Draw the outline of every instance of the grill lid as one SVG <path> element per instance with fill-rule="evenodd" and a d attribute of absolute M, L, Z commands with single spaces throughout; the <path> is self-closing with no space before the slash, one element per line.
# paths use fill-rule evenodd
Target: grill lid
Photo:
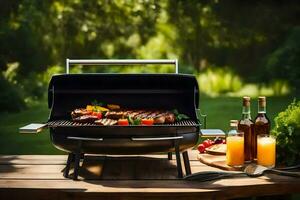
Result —
<path fill-rule="evenodd" d="M 195 108 L 198 108 L 199 100 L 199 90 L 197 81 L 195 76 L 182 74 L 64 74 L 53 76 L 50 82 L 48 90 L 48 104 L 51 111 L 50 120 L 65 119 L 69 119 L 70 113 L 73 109 L 83 107 L 95 100 L 107 103 L 118 104 L 125 108 L 140 109 L 160 109 L 169 110 L 176 109 L 181 113 L 187 114 L 192 120 L 196 121 Z"/>

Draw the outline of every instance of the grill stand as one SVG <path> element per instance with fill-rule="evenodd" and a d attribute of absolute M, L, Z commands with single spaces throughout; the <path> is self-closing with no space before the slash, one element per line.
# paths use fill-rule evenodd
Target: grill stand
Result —
<path fill-rule="evenodd" d="M 172 152 L 168 152 L 168 160 L 172 160 Z"/>
<path fill-rule="evenodd" d="M 71 137 L 68 139 L 72 139 L 77 140 L 78 143 L 77 148 L 75 153 L 72 152 L 68 154 L 68 156 L 66 166 L 63 175 L 66 178 L 68 178 L 71 165 L 72 162 L 74 162 L 74 167 L 73 180 L 78 180 L 78 177 L 80 165 L 80 158 L 84 159 L 84 155 L 81 151 L 81 148 L 83 140 L 87 140 L 87 138 L 82 139 L 80 138 Z M 183 178 L 183 172 L 182 168 L 180 152 L 179 147 L 179 142 L 178 138 L 174 140 L 174 144 L 175 150 L 178 178 Z M 188 153 L 189 152 L 186 151 L 182 152 L 182 153 L 184 164 L 186 175 L 187 176 L 191 174 L 191 170 L 189 160 Z M 168 159 L 172 161 L 172 152 L 168 152 Z M 102 139 L 95 139 L 98 140 L 102 141 Z"/>

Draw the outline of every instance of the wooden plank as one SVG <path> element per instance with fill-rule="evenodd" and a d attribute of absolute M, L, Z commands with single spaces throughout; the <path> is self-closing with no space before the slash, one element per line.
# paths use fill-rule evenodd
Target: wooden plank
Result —
<path fill-rule="evenodd" d="M 20 164 L 24 165 L 25 164 L 29 164 L 33 165 L 36 164 L 40 165 L 45 164 L 59 164 L 66 165 L 67 155 L 46 155 L 48 156 L 42 155 L 0 155 L 0 165 L 3 164 Z M 148 158 L 167 158 L 167 154 L 154 154 L 156 155 L 150 154 L 152 155 L 131 155 L 129 156 L 135 157 L 140 156 Z M 197 161 L 197 150 L 193 150 L 189 152 L 189 157 L 190 161 Z M 128 155 L 109 155 L 111 157 L 115 157 L 119 158 L 124 157 L 128 157 Z M 93 156 L 104 157 L 108 155 L 95 155 L 90 154 Z M 175 155 L 173 155 L 173 160 L 175 160 Z"/>
<path fill-rule="evenodd" d="M 211 181 L 207 182 L 187 181 L 176 179 L 177 172 L 175 159 L 168 161 L 166 155 L 130 156 L 115 156 L 101 157 L 87 156 L 79 174 L 81 181 L 75 181 L 63 178 L 62 171 L 65 166 L 66 155 L 56 156 L 25 155 L 23 156 L 0 156 L 0 199 L 23 199 L 27 196 L 33 199 L 99 199 L 103 198 L 108 199 L 175 199 L 208 199 L 215 198 L 219 199 L 230 198 L 238 198 L 251 196 L 283 194 L 300 192 L 300 179 L 275 175 L 268 175 L 257 178 L 241 177 Z M 203 171 L 220 171 L 222 170 L 204 165 L 197 160 L 191 160 L 192 173 Z M 198 154 L 196 151 L 190 151 L 190 157 L 196 158 Z"/>
<path fill-rule="evenodd" d="M 46 155 L 48 156 L 42 155 L 0 155 L 0 165 L 9 165 L 16 164 L 27 165 L 25 164 L 33 165 L 37 164 L 38 165 L 43 165 L 43 164 L 47 165 L 51 164 L 64 165 L 66 164 L 66 159 L 67 159 L 66 155 Z"/>
<path fill-rule="evenodd" d="M 108 165 L 108 167 L 104 167 L 105 171 L 103 173 L 103 168 L 102 164 L 97 162 L 98 163 L 88 163 L 81 167 L 79 173 L 80 179 L 93 180 L 97 179 L 110 180 L 115 180 L 152 179 L 163 179 L 161 180 L 170 179 L 177 179 L 177 173 L 175 163 L 167 165 L 162 165 L 160 166 L 150 167 L 155 165 L 155 163 L 150 164 L 148 168 L 142 168 L 139 166 L 146 166 L 143 164 L 137 164 L 138 167 L 130 168 L 133 164 L 122 164 Z M 62 175 L 63 169 L 66 167 L 63 165 L 0 165 L 0 179 L 65 179 Z M 197 164 L 192 166 L 192 174 L 201 171 L 222 171 L 220 170 L 211 168 L 207 168 L 206 166 Z M 73 171 L 71 167 L 70 174 L 71 178 Z"/>
<path fill-rule="evenodd" d="M 28 180 L 24 181 L 18 180 L 0 180 L 0 197 L 5 197 L 4 195 L 8 193 L 11 194 L 15 192 L 23 194 L 31 190 L 30 194 L 38 190 L 43 191 L 39 194 L 44 197 L 47 196 L 44 192 L 55 191 L 61 191 L 67 193 L 72 193 L 72 197 L 88 197 L 92 196 L 100 198 L 101 197 L 109 197 L 109 196 L 128 199 L 133 196 L 138 197 L 164 197 L 168 199 L 174 198 L 179 199 L 188 199 L 188 197 L 201 198 L 213 197 L 218 198 L 236 198 L 255 195 L 257 196 L 264 195 L 286 194 L 292 192 L 299 192 L 299 182 L 289 181 L 276 184 L 275 183 L 267 179 L 238 178 L 240 179 L 225 179 L 217 181 L 212 181 L 204 183 L 183 181 L 154 181 L 141 181 L 137 180 L 133 181 L 81 181 L 63 180 L 59 181 L 55 180 Z"/>

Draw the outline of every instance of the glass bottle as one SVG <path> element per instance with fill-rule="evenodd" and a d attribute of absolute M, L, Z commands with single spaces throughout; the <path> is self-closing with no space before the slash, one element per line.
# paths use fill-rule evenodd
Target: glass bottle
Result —
<path fill-rule="evenodd" d="M 255 134 L 253 141 L 253 149 L 252 149 L 254 158 L 257 158 L 257 136 L 260 135 L 269 135 L 270 131 L 271 122 L 270 121 L 266 114 L 266 97 L 259 97 L 258 100 L 258 113 L 254 121 L 254 136 Z"/>
<path fill-rule="evenodd" d="M 226 164 L 233 167 L 242 167 L 244 164 L 244 136 L 242 132 L 237 130 L 239 129 L 237 128 L 238 124 L 238 120 L 231 120 L 230 123 L 230 127 L 231 127 L 227 135 L 226 140 L 227 147 L 226 150 Z"/>
<path fill-rule="evenodd" d="M 252 149 L 254 134 L 254 124 L 252 120 L 251 119 L 250 100 L 250 97 L 243 97 L 243 102 L 242 117 L 238 124 L 238 130 L 239 130 L 244 133 L 244 156 L 245 162 L 250 162 L 254 160 Z"/>

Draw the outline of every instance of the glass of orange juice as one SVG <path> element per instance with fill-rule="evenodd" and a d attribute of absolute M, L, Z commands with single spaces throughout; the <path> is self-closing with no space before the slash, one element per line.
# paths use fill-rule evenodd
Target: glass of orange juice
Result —
<path fill-rule="evenodd" d="M 271 168 L 275 167 L 276 155 L 276 139 L 274 136 L 270 135 L 263 134 L 261 135 L 257 135 L 257 163 L 266 167 Z"/>
<path fill-rule="evenodd" d="M 226 164 L 233 167 L 242 167 L 244 164 L 244 136 L 243 132 L 237 130 L 238 121 L 236 120 L 231 120 L 230 123 L 231 129 L 228 133 L 226 140 L 227 147 L 226 152 Z"/>

